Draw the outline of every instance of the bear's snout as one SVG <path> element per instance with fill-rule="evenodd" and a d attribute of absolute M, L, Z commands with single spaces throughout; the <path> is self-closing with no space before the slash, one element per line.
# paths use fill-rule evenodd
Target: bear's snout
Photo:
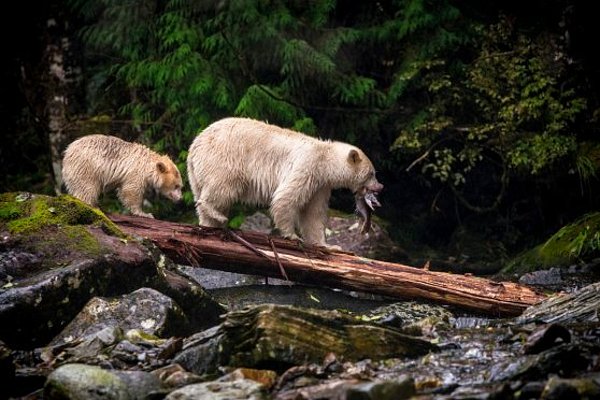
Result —
<path fill-rule="evenodd" d="M 181 191 L 177 190 L 175 190 L 168 193 L 168 196 L 172 201 L 176 203 L 181 201 L 182 197 L 182 195 Z"/>

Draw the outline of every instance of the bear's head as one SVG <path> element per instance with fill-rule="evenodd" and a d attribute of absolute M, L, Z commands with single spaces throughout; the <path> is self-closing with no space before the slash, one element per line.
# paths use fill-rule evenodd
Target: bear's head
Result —
<path fill-rule="evenodd" d="M 156 162 L 155 178 L 154 182 L 155 186 L 154 189 L 167 198 L 175 202 L 181 201 L 182 195 L 182 180 L 180 172 L 172 161 L 166 156 L 162 156 L 160 160 Z"/>
<path fill-rule="evenodd" d="M 349 188 L 356 194 L 364 195 L 367 191 L 378 193 L 385 187 L 376 179 L 374 166 L 367 156 L 358 148 L 351 148 L 348 153 L 347 157 L 347 161 L 350 166 L 352 179 L 351 177 L 352 182 Z"/>

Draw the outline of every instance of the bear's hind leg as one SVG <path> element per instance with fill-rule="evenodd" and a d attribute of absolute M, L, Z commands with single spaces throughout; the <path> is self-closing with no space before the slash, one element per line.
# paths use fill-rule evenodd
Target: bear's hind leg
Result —
<path fill-rule="evenodd" d="M 216 207 L 206 200 L 201 199 L 196 202 L 196 209 L 199 221 L 199 225 L 210 227 L 222 227 L 226 225 L 228 221 L 228 217 L 227 216 L 228 210 L 221 208 Z"/>
<path fill-rule="evenodd" d="M 69 194 L 93 207 L 98 207 L 98 199 L 101 193 L 101 189 L 95 185 L 90 184 L 92 185 L 80 186 L 76 188 L 71 186 L 67 185 L 67 190 Z"/>

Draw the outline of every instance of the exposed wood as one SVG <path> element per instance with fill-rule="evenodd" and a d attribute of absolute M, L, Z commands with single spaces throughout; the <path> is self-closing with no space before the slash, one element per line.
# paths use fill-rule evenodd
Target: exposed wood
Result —
<path fill-rule="evenodd" d="M 600 309 L 600 282 L 595 282 L 584 287 L 572 293 L 560 293 L 529 309 L 518 318 L 517 322 L 524 324 L 542 321 L 549 324 L 554 323 L 566 324 L 573 323 L 597 323 Z"/>
<path fill-rule="evenodd" d="M 231 231 L 131 216 L 111 215 L 111 219 L 126 233 L 150 239 L 167 255 L 178 263 L 233 272 L 282 278 L 282 267 L 291 281 L 368 292 L 405 299 L 423 299 L 459 307 L 495 316 L 517 316 L 526 308 L 543 300 L 545 296 L 525 286 L 510 282 L 497 282 L 478 277 L 425 270 L 399 264 L 369 259 L 343 252 L 331 252 L 324 248 L 304 245 L 298 242 L 249 231 Z"/>

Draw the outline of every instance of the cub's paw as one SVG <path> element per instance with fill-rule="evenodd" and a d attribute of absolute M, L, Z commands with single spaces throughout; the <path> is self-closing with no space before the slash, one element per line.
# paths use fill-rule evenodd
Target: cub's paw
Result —
<path fill-rule="evenodd" d="M 141 212 L 132 212 L 132 215 L 144 217 L 154 219 L 154 218 L 153 214 L 149 213 Z"/>

